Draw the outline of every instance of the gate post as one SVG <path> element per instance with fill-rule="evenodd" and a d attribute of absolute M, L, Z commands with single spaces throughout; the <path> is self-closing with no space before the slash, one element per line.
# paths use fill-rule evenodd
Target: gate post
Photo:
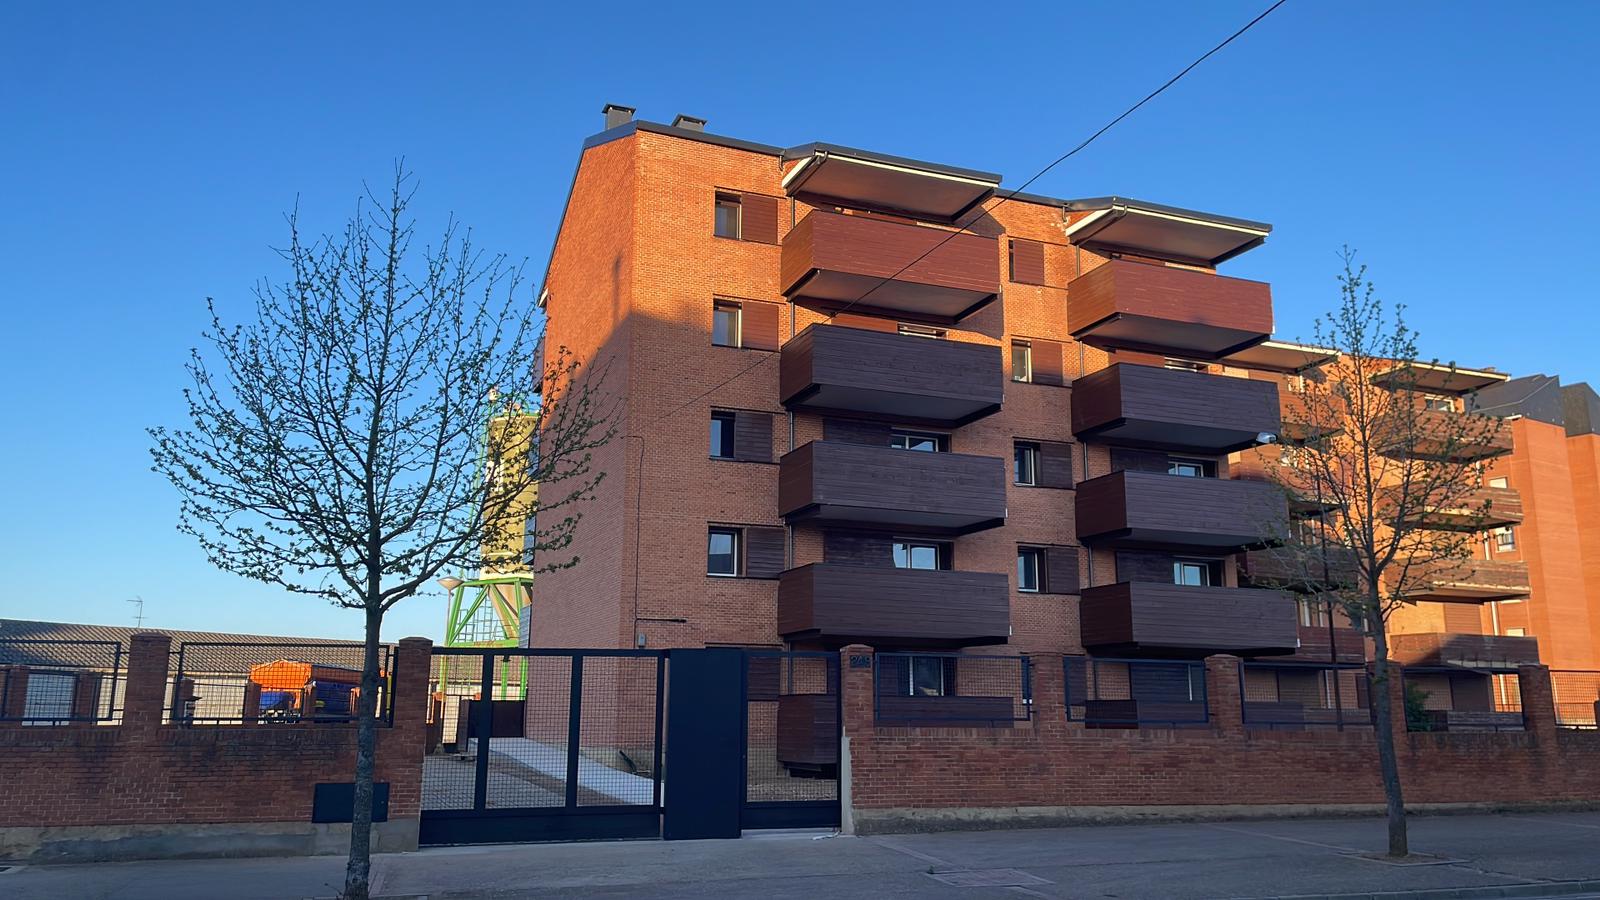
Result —
<path fill-rule="evenodd" d="M 745 757 L 744 652 L 735 648 L 669 649 L 666 760 L 668 778 L 663 815 L 663 837 L 668 840 L 740 837 L 746 766 Z"/>

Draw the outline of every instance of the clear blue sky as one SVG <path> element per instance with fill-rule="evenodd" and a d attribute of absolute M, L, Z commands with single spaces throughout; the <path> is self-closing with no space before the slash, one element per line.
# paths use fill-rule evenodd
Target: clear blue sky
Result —
<path fill-rule="evenodd" d="M 179 422 L 183 359 L 202 325 L 204 297 L 243 313 L 252 281 L 275 269 L 283 212 L 300 196 L 307 221 L 334 226 L 366 179 L 381 181 L 402 154 L 421 180 L 425 225 L 453 210 L 486 246 L 544 263 L 582 138 L 600 129 L 601 104 L 619 101 L 660 122 L 682 112 L 709 118 L 711 131 L 782 145 L 822 140 L 1003 173 L 1014 186 L 1268 5 L 1266 1 L 984 4 L 895 16 L 860 1 L 834 4 L 526 4 L 92 4 L 13 2 L 0 7 L 0 298 L 3 515 L 0 519 L 0 615 L 131 625 L 133 595 L 145 597 L 147 625 L 355 637 L 360 616 L 210 570 L 194 543 L 175 532 L 176 497 L 149 469 L 144 426 Z M 1594 380 L 1596 226 L 1600 3 L 1291 2 L 1087 151 L 1042 179 L 1033 190 L 1067 198 L 1119 194 L 1274 223 L 1268 244 L 1227 265 L 1227 273 L 1273 282 L 1281 337 L 1308 335 L 1311 317 L 1334 302 L 1337 248 L 1358 246 L 1385 296 L 1407 301 L 1427 352 L 1468 364 Z M 441 632 L 444 602 L 437 595 L 412 598 L 392 615 L 385 637 Z"/>

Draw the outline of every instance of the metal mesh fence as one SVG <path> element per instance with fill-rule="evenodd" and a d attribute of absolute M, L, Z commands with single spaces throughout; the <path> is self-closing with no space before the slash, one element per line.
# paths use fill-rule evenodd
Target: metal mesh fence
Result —
<path fill-rule="evenodd" d="M 46 725 L 77 722 L 116 723 L 122 720 L 125 654 L 121 643 L 113 641 L 92 641 L 0 639 L 0 720 Z"/>
<path fill-rule="evenodd" d="M 880 653 L 876 655 L 875 680 L 875 714 L 878 722 L 903 724 L 1005 726 L 1031 717 L 1031 676 L 1028 657 L 940 653 Z"/>
<path fill-rule="evenodd" d="M 182 642 L 173 653 L 173 675 L 168 684 L 165 720 L 182 725 L 332 723 L 351 722 L 357 718 L 364 647 L 358 643 L 282 643 Z M 390 722 L 394 647 L 380 646 L 377 718 Z"/>
<path fill-rule="evenodd" d="M 1600 672 L 1594 671 L 1554 670 L 1550 672 L 1557 724 L 1562 727 L 1577 729 L 1595 729 L 1600 711 Z"/>
<path fill-rule="evenodd" d="M 750 651 L 745 660 L 746 729 L 746 798 L 748 802 L 822 801 L 839 799 L 839 674 L 837 654 Z"/>
<path fill-rule="evenodd" d="M 1291 730 L 1313 727 L 1370 727 L 1373 723 L 1364 667 L 1246 662 L 1241 664 L 1240 676 L 1243 720 L 1247 726 Z"/>
<path fill-rule="evenodd" d="M 1521 708 L 1520 685 L 1515 675 L 1455 669 L 1407 667 L 1402 680 L 1406 726 L 1410 732 L 1492 732 L 1525 730 L 1525 721 Z"/>
<path fill-rule="evenodd" d="M 1204 724 L 1210 719 L 1204 665 L 1193 661 L 1131 660 L 1069 656 L 1064 662 L 1067 718 L 1094 727 L 1136 728 L 1143 725 L 1178 726 Z"/>

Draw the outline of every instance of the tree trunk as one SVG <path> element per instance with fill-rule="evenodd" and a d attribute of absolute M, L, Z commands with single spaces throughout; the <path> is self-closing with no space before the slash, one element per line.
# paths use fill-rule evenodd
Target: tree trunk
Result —
<path fill-rule="evenodd" d="M 1395 745 L 1394 723 L 1389 681 L 1393 673 L 1389 664 L 1385 621 L 1379 616 L 1374 618 L 1374 652 L 1373 706 L 1382 784 L 1384 789 L 1387 811 L 1389 856 L 1404 857 L 1409 853 L 1406 813 Z"/>
<path fill-rule="evenodd" d="M 377 728 L 376 715 L 380 689 L 379 666 L 379 640 L 382 612 L 373 602 L 366 611 L 365 646 L 357 709 L 357 749 L 354 788 L 354 803 L 346 878 L 341 900 L 368 900 L 370 888 L 372 811 Z"/>

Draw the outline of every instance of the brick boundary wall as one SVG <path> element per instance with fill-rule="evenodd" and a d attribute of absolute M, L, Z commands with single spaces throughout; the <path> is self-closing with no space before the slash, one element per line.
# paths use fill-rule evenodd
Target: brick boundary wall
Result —
<path fill-rule="evenodd" d="M 872 667 L 858 667 L 873 649 L 855 644 L 841 651 L 848 761 L 845 830 L 862 833 L 993 827 L 1039 827 L 1075 823 L 1369 813 L 1381 811 L 1383 802 L 1374 735 L 1369 729 L 1284 731 L 1247 728 L 1242 720 L 1237 657 L 1215 655 L 1206 660 L 1211 727 L 1195 729 L 1091 729 L 1065 718 L 1062 656 L 1034 654 L 1032 719 L 1009 728 L 879 727 L 874 722 Z M 1600 733 L 1557 728 L 1547 667 L 1525 665 L 1519 672 L 1527 730 L 1501 733 L 1405 733 L 1399 676 L 1391 679 L 1401 771 L 1408 807 L 1419 811 L 1600 806 Z"/>
<path fill-rule="evenodd" d="M 357 727 L 353 723 L 189 726 L 162 724 L 169 672 L 170 637 L 159 632 L 134 634 L 127 659 L 123 722 L 119 725 L 71 724 L 55 726 L 0 722 L 0 860 L 33 863 L 167 857 L 294 855 L 345 852 L 349 825 L 311 822 L 315 784 L 353 782 Z M 417 845 L 431 641 L 419 637 L 400 641 L 395 663 L 393 725 L 380 725 L 375 780 L 390 784 L 388 821 L 375 825 L 375 848 L 382 852 L 413 850 Z"/>

